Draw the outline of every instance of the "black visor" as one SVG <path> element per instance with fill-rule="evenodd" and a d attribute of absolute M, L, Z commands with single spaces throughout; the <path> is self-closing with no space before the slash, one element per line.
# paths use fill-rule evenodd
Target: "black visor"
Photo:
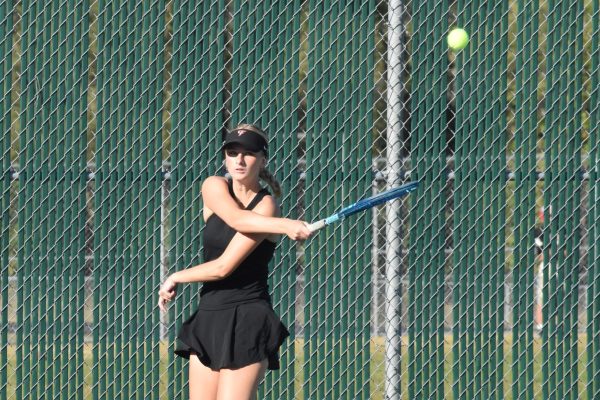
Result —
<path fill-rule="evenodd" d="M 227 133 L 224 140 L 222 146 L 222 150 L 234 144 L 238 144 L 245 149 L 253 152 L 257 152 L 262 151 L 267 155 L 267 142 L 261 135 L 250 130 L 244 129 L 237 129 Z"/>

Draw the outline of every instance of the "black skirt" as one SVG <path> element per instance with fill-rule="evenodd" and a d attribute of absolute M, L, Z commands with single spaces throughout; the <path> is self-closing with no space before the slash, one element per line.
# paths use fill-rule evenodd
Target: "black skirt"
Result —
<path fill-rule="evenodd" d="M 239 368 L 268 359 L 268 369 L 279 369 L 279 360 L 278 351 L 285 338 L 289 336 L 289 332 L 276 315 L 268 302 L 262 300 L 209 310 L 199 309 L 183 324 L 178 336 L 175 354 L 188 359 L 191 353 L 195 353 L 203 364 L 215 371 L 223 368 L 232 369 Z"/>

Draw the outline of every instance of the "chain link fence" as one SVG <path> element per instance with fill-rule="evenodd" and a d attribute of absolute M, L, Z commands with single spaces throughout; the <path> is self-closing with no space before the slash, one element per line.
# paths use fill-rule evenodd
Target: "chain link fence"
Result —
<path fill-rule="evenodd" d="M 202 205 L 200 184 L 207 176 L 224 173 L 220 148 L 222 131 L 243 122 L 259 123 L 270 135 L 270 168 L 283 185 L 282 209 L 285 216 L 313 221 L 357 200 L 411 180 L 420 180 L 418 192 L 323 230 L 304 244 L 282 238 L 271 266 L 270 284 L 275 308 L 292 334 L 281 349 L 281 370 L 268 373 L 260 387 L 259 399 L 600 399 L 600 243 L 597 172 L 600 110 L 600 4 L 594 0 L 420 1 L 214 0 L 210 1 L 0 0 L 0 137 L 2 222 L 0 240 L 0 399 L 187 398 L 187 367 L 172 351 L 177 329 L 198 304 L 199 283 L 185 286 L 166 315 L 156 308 L 158 286 L 166 274 L 201 263 Z M 454 25 L 470 33 L 469 45 L 461 52 L 449 52 L 444 38 Z"/>

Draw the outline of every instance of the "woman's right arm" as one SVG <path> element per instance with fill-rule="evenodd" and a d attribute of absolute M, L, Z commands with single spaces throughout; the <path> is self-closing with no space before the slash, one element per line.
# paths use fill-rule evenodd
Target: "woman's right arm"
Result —
<path fill-rule="evenodd" d="M 177 293 L 177 286 L 182 283 L 218 281 L 224 279 L 234 272 L 239 266 L 254 250 L 261 242 L 267 238 L 268 234 L 260 233 L 247 234 L 238 232 L 233 237 L 221 255 L 213 260 L 205 262 L 199 265 L 184 269 L 171 274 L 160 287 L 158 305 L 162 311 L 166 311 L 166 303 L 174 299 Z M 277 215 L 278 210 L 277 205 L 274 200 L 265 198 L 259 203 L 255 209 L 255 214 L 270 217 Z"/>
<path fill-rule="evenodd" d="M 261 233 L 284 234 L 295 240 L 304 240 L 310 237 L 311 233 L 306 224 L 302 221 L 285 218 L 271 217 L 264 216 L 254 212 L 240 208 L 229 192 L 228 185 L 226 179 L 218 176 L 211 176 L 204 181 L 202 185 L 202 195 L 205 206 L 220 217 L 224 222 L 238 232 L 245 233 Z"/>

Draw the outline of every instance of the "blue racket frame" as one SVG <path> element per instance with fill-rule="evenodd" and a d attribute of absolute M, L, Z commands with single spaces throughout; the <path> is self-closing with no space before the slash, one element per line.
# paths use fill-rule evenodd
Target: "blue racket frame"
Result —
<path fill-rule="evenodd" d="M 409 193 L 417 189 L 419 182 L 417 181 L 412 181 L 396 188 L 393 188 L 368 198 L 362 199 L 357 202 L 345 207 L 334 214 L 309 225 L 309 229 L 314 232 L 326 226 L 336 222 L 349 216 L 373 207 L 400 197 Z"/>

